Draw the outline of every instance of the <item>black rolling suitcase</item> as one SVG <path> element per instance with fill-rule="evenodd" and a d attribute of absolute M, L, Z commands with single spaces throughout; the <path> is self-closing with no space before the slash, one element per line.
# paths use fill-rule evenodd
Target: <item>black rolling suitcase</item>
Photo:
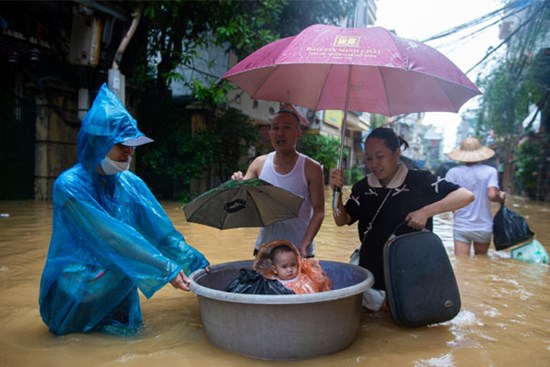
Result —
<path fill-rule="evenodd" d="M 385 281 L 388 302 L 392 316 L 396 322 L 402 326 L 411 327 L 416 327 L 443 322 L 454 318 L 459 312 L 461 305 L 459 290 L 451 264 L 441 239 L 435 234 L 427 230 L 398 235 L 393 234 L 388 240 L 384 247 Z"/>

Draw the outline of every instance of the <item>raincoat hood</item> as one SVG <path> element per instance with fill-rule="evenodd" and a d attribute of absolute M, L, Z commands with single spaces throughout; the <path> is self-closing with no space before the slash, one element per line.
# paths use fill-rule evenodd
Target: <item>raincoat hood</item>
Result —
<path fill-rule="evenodd" d="M 109 90 L 105 82 L 101 88 L 90 109 L 83 119 L 81 128 L 78 135 L 78 161 L 90 172 L 95 172 L 99 163 L 107 154 L 113 145 L 120 143 L 127 145 L 134 146 L 141 145 L 152 141 L 143 134 L 137 127 L 137 122 L 130 114 L 122 104 L 115 94 Z"/>

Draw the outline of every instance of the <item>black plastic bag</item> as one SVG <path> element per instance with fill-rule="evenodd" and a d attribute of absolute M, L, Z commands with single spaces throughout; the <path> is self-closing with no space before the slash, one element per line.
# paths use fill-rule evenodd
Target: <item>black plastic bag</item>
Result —
<path fill-rule="evenodd" d="M 256 294 L 272 295 L 281 294 L 295 294 L 295 292 L 287 288 L 278 281 L 264 278 L 263 276 L 254 270 L 250 269 L 240 269 L 240 273 L 239 277 L 233 280 L 229 285 L 225 287 L 224 291 L 233 293 Z"/>
<path fill-rule="evenodd" d="M 496 250 L 503 250 L 524 241 L 531 239 L 534 234 L 530 229 L 526 220 L 516 212 L 506 207 L 502 204 L 500 208 L 495 215 L 493 221 L 493 228 L 494 242 Z"/>

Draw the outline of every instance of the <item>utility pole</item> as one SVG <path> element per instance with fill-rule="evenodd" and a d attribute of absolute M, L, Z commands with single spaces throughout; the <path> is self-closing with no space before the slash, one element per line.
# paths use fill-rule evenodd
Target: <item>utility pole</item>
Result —
<path fill-rule="evenodd" d="M 125 76 L 120 72 L 119 67 L 123 54 L 135 32 L 142 16 L 143 8 L 143 3 L 139 2 L 136 10 L 133 15 L 133 19 L 129 28 L 125 36 L 121 41 L 117 50 L 111 67 L 108 71 L 108 86 L 111 91 L 116 94 L 124 106 L 125 102 Z"/>

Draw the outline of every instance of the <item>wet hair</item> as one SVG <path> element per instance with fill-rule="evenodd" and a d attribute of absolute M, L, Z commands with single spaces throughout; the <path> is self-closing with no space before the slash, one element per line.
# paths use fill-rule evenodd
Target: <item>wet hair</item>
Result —
<path fill-rule="evenodd" d="M 365 143 L 372 138 L 377 138 L 383 140 L 385 145 L 394 152 L 403 146 L 402 150 L 406 150 L 409 146 L 408 142 L 399 136 L 390 128 L 379 127 L 373 130 L 366 138 Z"/>
<path fill-rule="evenodd" d="M 274 115 L 284 114 L 288 114 L 294 117 L 295 120 L 298 127 L 301 127 L 300 118 L 297 113 L 291 110 L 285 109 L 281 109 Z"/>
<path fill-rule="evenodd" d="M 294 254 L 294 251 L 293 250 L 289 245 L 283 244 L 273 248 L 270 252 L 270 258 L 273 263 L 275 260 L 275 256 L 280 253 L 289 252 L 290 252 Z"/>

